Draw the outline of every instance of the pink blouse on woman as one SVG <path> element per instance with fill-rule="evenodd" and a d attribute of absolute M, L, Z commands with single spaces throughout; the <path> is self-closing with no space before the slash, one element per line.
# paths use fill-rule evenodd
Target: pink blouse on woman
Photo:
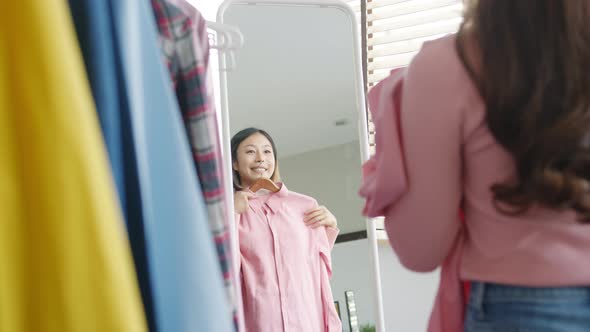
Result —
<path fill-rule="evenodd" d="M 241 258 L 240 267 L 246 332 L 341 332 L 341 324 L 335 309 L 329 281 L 331 274 L 331 251 L 338 233 L 338 229 L 326 227 L 311 228 L 304 224 L 304 211 L 317 207 L 317 203 L 313 198 L 293 192 L 289 192 L 284 184 L 279 192 L 266 195 L 260 195 L 249 200 L 249 209 L 241 215 L 237 215 L 239 245 Z"/>
<path fill-rule="evenodd" d="M 376 155 L 364 165 L 364 181 L 360 194 L 366 198 L 365 214 L 372 216 L 385 216 L 385 227 L 393 248 L 404 266 L 416 271 L 430 271 L 442 265 L 441 284 L 428 331 L 462 332 L 463 301 L 459 279 L 532 286 L 590 285 L 590 265 L 586 264 L 590 250 L 590 225 L 577 223 L 573 211 L 555 211 L 536 206 L 524 215 L 511 216 L 500 213 L 495 207 L 490 185 L 515 178 L 514 160 L 496 141 L 487 127 L 485 105 L 464 68 L 455 49 L 455 36 L 451 35 L 425 44 L 408 68 L 395 71 L 370 91 L 369 100 L 376 127 Z M 465 213 L 466 227 L 462 228 L 458 214 L 461 206 Z"/>

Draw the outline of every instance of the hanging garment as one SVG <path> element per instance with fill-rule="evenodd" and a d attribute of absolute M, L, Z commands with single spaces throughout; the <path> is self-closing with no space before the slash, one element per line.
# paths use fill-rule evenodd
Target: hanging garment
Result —
<path fill-rule="evenodd" d="M 378 126 L 379 134 L 379 152 L 363 165 L 363 182 L 360 193 L 366 200 L 363 213 L 371 218 L 386 215 L 391 202 L 395 201 L 404 194 L 408 187 L 402 151 L 400 126 L 399 126 L 404 80 L 406 73 L 405 69 L 394 69 L 389 76 L 373 88 L 368 96 L 374 121 Z M 459 277 L 459 272 L 463 247 L 463 231 L 461 231 L 447 257 L 442 264 L 440 274 L 440 282 L 434 302 L 428 325 L 427 332 L 447 332 L 462 331 L 465 306 L 462 284 Z M 382 153 L 385 148 L 388 153 Z"/>
<path fill-rule="evenodd" d="M 331 276 L 331 251 L 338 233 L 338 229 L 326 227 L 311 228 L 303 223 L 304 212 L 317 207 L 317 202 L 311 197 L 289 191 L 283 183 L 279 192 L 265 196 L 259 196 L 249 200 L 249 210 L 236 216 L 241 260 L 240 265 L 245 323 L 247 332 L 297 332 L 301 331 L 318 332 L 341 332 L 342 328 L 333 301 L 329 280 Z"/>
<path fill-rule="evenodd" d="M 114 35 L 118 48 L 127 106 L 129 110 L 130 129 L 126 131 L 132 134 L 137 162 L 138 180 L 156 318 L 156 324 L 159 331 L 169 332 L 196 331 L 232 331 L 229 309 L 223 289 L 223 279 L 215 253 L 215 248 L 207 222 L 206 208 L 191 158 L 190 148 L 167 70 L 164 66 L 158 44 L 157 28 L 149 3 L 138 0 L 109 0 L 113 17 Z"/>
<path fill-rule="evenodd" d="M 110 160 L 111 169 L 116 183 L 122 208 L 125 209 L 125 191 L 123 163 L 123 154 L 121 119 L 122 106 L 120 103 L 121 97 L 119 93 L 122 82 L 116 70 L 116 60 L 117 54 L 113 37 L 111 20 L 107 3 L 82 0 L 69 0 L 70 7 L 85 65 L 101 127 Z"/>
<path fill-rule="evenodd" d="M 137 275 L 149 329 L 151 331 L 156 331 L 154 308 L 146 244 L 142 203 L 139 185 L 138 168 L 135 151 L 135 145 L 131 134 L 130 113 L 126 96 L 124 75 L 121 68 L 120 53 L 113 30 L 114 22 L 111 7 L 107 1 L 68 0 L 81 48 L 103 135 L 109 153 L 111 169 L 116 180 L 121 206 L 123 210 Z"/>
<path fill-rule="evenodd" d="M 212 99 L 208 96 L 208 65 L 209 47 L 205 21 L 199 12 L 184 0 L 152 0 L 151 2 L 160 34 L 160 45 L 164 61 L 169 71 L 181 112 L 192 152 L 193 159 L 207 207 L 209 226 L 216 245 L 218 258 L 223 275 L 227 296 L 232 308 L 234 320 L 237 324 L 236 311 L 237 301 L 234 291 L 231 257 L 230 239 L 224 207 L 224 196 L 221 163 L 221 156 L 216 115 Z"/>
<path fill-rule="evenodd" d="M 146 326 L 128 244 L 105 149 L 66 0 L 45 0 L 41 1 L 1 1 L 0 6 L 0 207 L 0 295 L 0 331 L 20 332 L 33 331 L 146 331 Z"/>

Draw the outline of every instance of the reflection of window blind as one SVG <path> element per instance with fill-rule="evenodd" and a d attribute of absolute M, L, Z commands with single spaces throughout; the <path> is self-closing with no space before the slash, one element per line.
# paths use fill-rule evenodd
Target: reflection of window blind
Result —
<path fill-rule="evenodd" d="M 369 89 L 378 82 L 389 75 L 392 69 L 407 66 L 425 41 L 437 38 L 449 33 L 456 32 L 462 19 L 463 0 L 366 0 L 367 34 L 367 81 Z M 369 139 L 371 154 L 374 154 L 374 125 L 369 119 Z"/>

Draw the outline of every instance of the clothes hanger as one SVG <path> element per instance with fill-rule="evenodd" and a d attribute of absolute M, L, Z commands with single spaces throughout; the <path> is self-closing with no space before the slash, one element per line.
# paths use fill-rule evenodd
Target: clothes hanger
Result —
<path fill-rule="evenodd" d="M 265 189 L 270 191 L 274 193 L 278 192 L 280 189 L 276 184 L 276 183 L 271 180 L 267 178 L 260 178 L 249 188 L 251 192 L 256 192 L 261 189 Z"/>
<path fill-rule="evenodd" d="M 243 46 L 244 42 L 244 38 L 242 33 L 237 27 L 225 24 L 210 21 L 206 21 L 206 25 L 208 29 L 215 31 L 217 37 L 210 41 L 210 48 L 218 50 L 221 53 L 228 55 L 228 63 L 224 66 L 220 66 L 219 71 L 232 71 L 236 66 L 235 51 Z"/>

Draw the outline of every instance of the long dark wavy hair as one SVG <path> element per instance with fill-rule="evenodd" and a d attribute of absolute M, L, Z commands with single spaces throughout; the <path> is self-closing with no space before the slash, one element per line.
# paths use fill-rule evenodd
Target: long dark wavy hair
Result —
<path fill-rule="evenodd" d="M 478 88 L 486 106 L 488 126 L 495 138 L 515 159 L 517 170 L 517 178 L 491 186 L 497 207 L 503 213 L 523 214 L 534 204 L 556 209 L 573 209 L 580 215 L 580 221 L 590 222 L 590 0 L 477 0 L 469 3 L 457 40 L 457 48 L 464 64 Z"/>

